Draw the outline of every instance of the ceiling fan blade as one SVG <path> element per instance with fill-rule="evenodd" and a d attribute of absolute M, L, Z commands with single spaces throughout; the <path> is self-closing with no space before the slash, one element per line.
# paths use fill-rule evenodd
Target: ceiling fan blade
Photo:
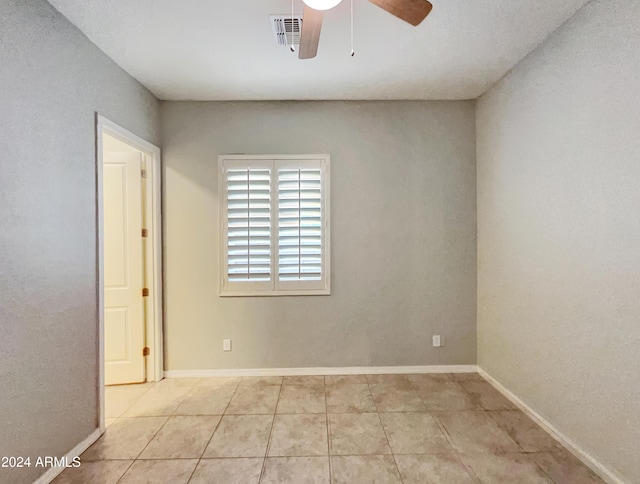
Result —
<path fill-rule="evenodd" d="M 315 57 L 317 53 L 318 46 L 323 18 L 323 11 L 315 10 L 305 5 L 303 16 L 302 27 L 299 50 L 299 59 L 307 59 Z"/>
<path fill-rule="evenodd" d="M 427 16 L 431 11 L 433 7 L 429 1 L 425 0 L 370 0 L 368 1 L 385 10 L 395 16 L 415 26 L 419 25 Z"/>

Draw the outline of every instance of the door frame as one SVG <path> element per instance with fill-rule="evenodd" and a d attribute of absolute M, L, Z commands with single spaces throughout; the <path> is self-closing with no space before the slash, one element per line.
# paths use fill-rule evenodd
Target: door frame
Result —
<path fill-rule="evenodd" d="M 103 181 L 103 134 L 107 134 L 133 147 L 146 155 L 147 186 L 146 195 L 148 242 L 146 253 L 145 275 L 149 288 L 149 294 L 147 298 L 146 342 L 150 349 L 150 355 L 146 359 L 146 369 L 147 381 L 160 381 L 163 377 L 163 338 L 162 247 L 161 188 L 161 152 L 160 148 L 148 142 L 106 118 L 96 113 L 96 177 L 98 282 L 98 343 L 99 391 L 99 424 L 101 432 L 105 429 L 105 349 L 104 318 L 105 314 L 104 291 L 104 208 Z"/>

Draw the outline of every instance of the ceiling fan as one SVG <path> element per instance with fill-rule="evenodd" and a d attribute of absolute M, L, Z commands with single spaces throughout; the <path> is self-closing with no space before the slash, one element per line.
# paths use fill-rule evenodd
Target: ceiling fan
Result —
<path fill-rule="evenodd" d="M 298 59 L 307 59 L 316 57 L 323 18 L 323 12 L 336 6 L 343 0 L 303 0 L 305 5 L 304 9 Z M 415 26 L 420 24 L 432 10 L 432 4 L 426 0 L 367 0 L 371 3 L 385 10 L 395 16 Z"/>

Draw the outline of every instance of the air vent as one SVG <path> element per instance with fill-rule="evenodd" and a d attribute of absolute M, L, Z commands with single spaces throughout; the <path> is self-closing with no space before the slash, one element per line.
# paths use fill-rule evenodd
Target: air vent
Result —
<path fill-rule="evenodd" d="M 270 15 L 274 35 L 279 46 L 299 45 L 300 41 L 300 36 L 302 25 L 302 16 L 280 15 Z"/>

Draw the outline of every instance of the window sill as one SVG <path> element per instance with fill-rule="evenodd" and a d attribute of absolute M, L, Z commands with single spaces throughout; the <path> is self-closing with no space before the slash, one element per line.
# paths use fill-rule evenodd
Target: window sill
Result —
<path fill-rule="evenodd" d="M 276 291 L 221 291 L 219 294 L 220 297 L 270 297 L 293 296 L 327 296 L 331 295 L 330 289 L 319 289 L 317 290 L 298 290 Z"/>

